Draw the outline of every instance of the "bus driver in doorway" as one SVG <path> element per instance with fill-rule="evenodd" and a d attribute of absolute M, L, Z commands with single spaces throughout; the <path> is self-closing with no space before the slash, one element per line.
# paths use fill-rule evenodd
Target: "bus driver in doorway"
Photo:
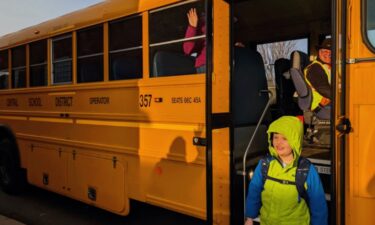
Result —
<path fill-rule="evenodd" d="M 303 130 L 303 124 L 297 117 L 291 116 L 284 116 L 271 123 L 267 132 L 268 138 L 270 155 L 260 160 L 255 170 L 248 189 L 248 195 L 246 200 L 245 225 L 253 225 L 253 219 L 260 215 L 260 225 L 328 225 L 328 213 L 325 195 L 320 178 L 315 168 L 307 159 L 300 156 L 302 150 Z M 302 177 L 296 173 L 302 171 L 304 172 L 303 178 L 298 181 L 297 177 Z M 298 186 L 300 190 L 297 190 Z"/>
<path fill-rule="evenodd" d="M 331 109 L 331 72 L 331 39 L 327 37 L 321 44 L 317 46 L 318 54 L 318 58 L 306 67 L 304 71 L 305 80 L 311 88 L 312 92 L 312 102 L 310 108 L 316 114 L 318 118 L 323 119 L 330 119 Z"/>

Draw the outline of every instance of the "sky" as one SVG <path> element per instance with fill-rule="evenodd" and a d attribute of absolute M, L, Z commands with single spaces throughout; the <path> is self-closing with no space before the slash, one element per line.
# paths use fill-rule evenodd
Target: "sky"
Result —
<path fill-rule="evenodd" d="M 65 14 L 73 11 L 98 3 L 104 0 L 0 0 L 0 7 L 1 11 L 0 16 L 0 36 L 23 29 L 23 28 L 38 24 L 45 21 Z"/>

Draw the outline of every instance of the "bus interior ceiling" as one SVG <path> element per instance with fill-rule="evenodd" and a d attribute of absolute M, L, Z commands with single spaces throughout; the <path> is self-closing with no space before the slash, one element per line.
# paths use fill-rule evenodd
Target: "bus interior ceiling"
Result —
<path fill-rule="evenodd" d="M 256 43 L 266 43 L 275 41 L 288 40 L 304 37 L 314 38 L 314 35 L 323 34 L 329 34 L 331 31 L 331 0 L 286 0 L 282 1 L 278 0 L 269 0 L 265 1 L 257 0 L 249 0 L 247 1 L 239 1 L 233 5 L 233 12 L 239 24 L 235 26 L 235 39 L 240 40 L 247 44 Z"/>

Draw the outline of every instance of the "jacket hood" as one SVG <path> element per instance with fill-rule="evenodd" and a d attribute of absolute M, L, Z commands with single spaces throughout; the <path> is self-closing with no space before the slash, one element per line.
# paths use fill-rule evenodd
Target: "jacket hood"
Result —
<path fill-rule="evenodd" d="M 277 133 L 281 134 L 286 137 L 287 140 L 293 151 L 294 155 L 294 162 L 298 159 L 301 154 L 302 149 L 303 133 L 303 125 L 301 121 L 296 117 L 292 116 L 283 116 L 271 123 L 267 132 L 268 135 L 269 151 L 272 156 L 277 157 L 278 155 L 276 151 L 272 145 L 271 134 L 273 133 Z"/>

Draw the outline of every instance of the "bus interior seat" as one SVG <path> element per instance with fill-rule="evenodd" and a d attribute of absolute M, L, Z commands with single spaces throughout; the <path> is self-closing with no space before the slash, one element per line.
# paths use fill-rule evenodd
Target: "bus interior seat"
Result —
<path fill-rule="evenodd" d="M 179 53 L 161 51 L 159 51 L 155 53 L 153 61 L 153 77 L 162 76 L 178 75 L 189 74 L 196 74 L 195 63 L 194 57 L 183 55 L 185 54 Z"/>
<path fill-rule="evenodd" d="M 304 113 L 304 121 L 309 127 L 306 132 L 305 137 L 312 143 L 318 143 L 324 145 L 330 145 L 330 120 L 318 118 L 316 114 L 310 110 L 311 103 L 312 99 L 312 91 L 310 87 L 305 80 L 304 75 L 302 71 L 307 65 L 307 61 L 308 57 L 305 53 L 298 51 L 294 51 L 291 55 L 292 66 L 290 70 L 290 74 L 297 92 L 298 96 L 298 104 L 301 109 Z"/>
<path fill-rule="evenodd" d="M 276 107 L 279 112 L 279 116 L 286 115 L 302 115 L 302 112 L 298 105 L 293 96 L 296 91 L 292 80 L 289 72 L 291 65 L 290 59 L 280 58 L 275 61 L 274 66 L 275 77 L 276 89 Z M 277 117 L 272 117 L 275 118 Z"/>
<path fill-rule="evenodd" d="M 309 110 L 312 100 L 312 93 L 311 89 L 306 82 L 304 76 L 303 71 L 306 66 L 304 62 L 308 56 L 304 53 L 299 51 L 293 51 L 291 54 L 291 59 L 292 65 L 289 71 L 292 80 L 296 91 L 298 95 L 298 105 L 304 112 Z"/>
<path fill-rule="evenodd" d="M 248 144 L 269 98 L 267 93 L 261 93 L 262 90 L 267 90 L 267 82 L 264 65 L 262 57 L 258 52 L 248 48 L 234 48 L 234 58 L 235 62 L 234 67 L 234 73 L 232 79 L 232 93 L 231 98 L 233 114 L 234 136 L 234 151 L 233 155 L 234 159 L 234 164 L 236 171 L 242 171 L 242 160 Z M 266 130 L 267 130 L 266 121 L 260 125 L 260 126 L 250 150 L 247 163 L 248 166 L 255 166 L 260 156 L 265 155 L 268 146 Z"/>
<path fill-rule="evenodd" d="M 103 79 L 103 73 L 100 73 L 100 71 L 103 71 L 103 67 L 102 65 L 95 62 L 91 62 L 89 63 L 84 63 L 80 65 L 79 66 L 78 82 L 89 82 L 102 81 Z"/>
<path fill-rule="evenodd" d="M 113 61 L 113 65 L 112 69 L 111 80 L 136 79 L 142 77 L 142 61 L 138 59 L 135 57 L 116 57 Z"/>
<path fill-rule="evenodd" d="M 8 75 L 6 74 L 1 75 L 1 71 L 0 73 L 0 89 L 4 89 L 8 88 Z"/>

